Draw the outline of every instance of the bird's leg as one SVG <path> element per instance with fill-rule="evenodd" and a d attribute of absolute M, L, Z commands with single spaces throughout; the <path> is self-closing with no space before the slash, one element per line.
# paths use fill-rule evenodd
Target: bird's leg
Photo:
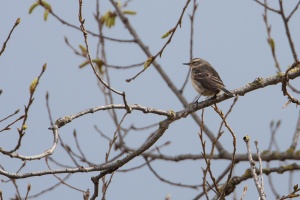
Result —
<path fill-rule="evenodd" d="M 208 100 L 214 99 L 218 96 L 217 95 L 216 93 L 215 95 L 207 99 L 210 99 Z"/>
<path fill-rule="evenodd" d="M 198 100 L 200 99 L 201 95 L 200 93 L 195 99 L 193 102 L 198 104 Z"/>

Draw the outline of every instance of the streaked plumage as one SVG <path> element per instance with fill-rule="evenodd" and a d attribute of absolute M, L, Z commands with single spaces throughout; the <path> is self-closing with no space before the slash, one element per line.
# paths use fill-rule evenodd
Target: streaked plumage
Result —
<path fill-rule="evenodd" d="M 218 94 L 221 90 L 229 95 L 233 94 L 226 89 L 224 84 L 216 70 L 206 61 L 202 59 L 198 58 L 194 58 L 190 63 L 182 63 L 191 67 L 191 81 L 194 88 L 200 95 L 207 96 L 214 96 Z"/>

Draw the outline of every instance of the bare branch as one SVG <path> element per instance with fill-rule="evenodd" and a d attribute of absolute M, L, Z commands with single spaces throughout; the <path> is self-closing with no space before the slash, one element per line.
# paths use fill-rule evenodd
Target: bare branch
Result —
<path fill-rule="evenodd" d="M 286 19 L 288 22 L 290 19 L 297 10 L 300 4 L 300 1 L 298 1 L 298 2 L 290 14 Z"/>
<path fill-rule="evenodd" d="M 187 0 L 187 1 L 184 7 L 183 8 L 181 15 L 178 20 L 178 21 L 174 27 L 174 28 L 171 29 L 171 34 L 169 38 L 165 44 L 159 52 L 155 55 L 154 56 L 150 55 L 148 56 L 148 60 L 149 60 L 148 66 L 145 66 L 143 70 L 142 70 L 136 75 L 132 78 L 125 80 L 128 82 L 132 81 L 133 80 L 143 72 L 147 69 L 147 68 L 157 57 L 157 56 L 161 56 L 164 50 L 171 41 L 173 37 L 174 34 L 179 26 L 181 26 L 181 24 L 182 18 L 187 7 L 191 0 Z M 129 23 L 127 18 L 123 15 L 116 3 L 112 0 L 110 0 L 111 3 L 114 7 L 115 8 L 118 15 L 129 31 L 139 44 L 141 45 L 142 43 L 134 30 Z M 147 54 L 150 54 L 148 53 L 147 51 Z"/>
<path fill-rule="evenodd" d="M 6 46 L 6 45 L 10 38 L 15 28 L 19 25 L 20 21 L 20 18 L 18 18 L 15 23 L 8 36 L 6 40 L 3 44 L 2 48 L 0 52 L 0 57 L 5 50 Z M 1 91 L 0 93 L 1 95 Z"/>
<path fill-rule="evenodd" d="M 280 14 L 282 18 L 284 25 L 286 33 L 289 43 L 292 53 L 295 62 L 299 62 L 298 59 L 296 49 L 295 49 L 293 41 L 291 35 L 289 26 L 288 21 L 289 18 L 285 16 L 283 5 L 283 4 L 282 0 L 279 0 L 280 10 Z"/>
<path fill-rule="evenodd" d="M 58 141 L 58 129 L 56 125 L 55 124 L 52 128 L 53 132 L 53 143 L 51 147 L 47 150 L 46 150 L 42 153 L 37 155 L 25 156 L 18 154 L 17 152 L 13 152 L 7 151 L 2 148 L 0 148 L 0 152 L 5 155 L 7 155 L 11 157 L 16 158 L 23 160 L 37 160 L 48 156 L 52 154 L 56 148 Z"/>
<path fill-rule="evenodd" d="M 146 164 L 150 170 L 155 176 L 156 177 L 161 181 L 171 185 L 185 188 L 196 189 L 196 190 L 201 186 L 199 185 L 190 185 L 179 183 L 175 183 L 165 179 L 166 178 L 163 178 L 154 170 L 150 164 L 150 163 L 147 158 L 144 157 L 144 158 L 146 162 Z"/>
<path fill-rule="evenodd" d="M 296 129 L 293 137 L 292 143 L 290 147 L 291 150 L 294 151 L 295 151 L 295 150 L 297 146 L 300 133 L 300 114 L 299 112 L 298 120 L 296 125 Z"/>
<path fill-rule="evenodd" d="M 243 138 L 246 144 L 248 154 L 248 158 L 250 163 L 250 168 L 251 174 L 253 178 L 258 192 L 261 200 L 266 200 L 266 197 L 263 186 L 261 183 L 259 183 L 257 175 L 255 166 L 255 162 L 252 158 L 251 150 L 250 145 L 250 137 L 248 136 L 246 136 Z"/>
<path fill-rule="evenodd" d="M 133 43 L 137 41 L 133 40 L 119 39 L 118 39 L 105 36 L 97 34 L 91 31 L 87 30 L 86 32 L 93 36 L 105 39 L 110 41 L 126 43 Z M 77 30 L 81 30 L 81 28 L 68 22 L 61 18 L 55 13 L 54 14 L 53 9 L 48 9 L 50 14 L 60 22 L 63 24 L 68 26 Z M 46 9 L 48 8 L 40 1 L 39 0 L 40 5 Z"/>
<path fill-rule="evenodd" d="M 196 0 L 194 0 L 193 3 L 193 10 L 191 15 L 190 16 L 190 21 L 191 25 L 190 32 L 190 60 L 192 60 L 194 58 L 193 53 L 193 41 L 194 37 L 193 39 L 194 33 L 194 20 L 196 12 L 198 5 L 196 2 Z M 188 80 L 190 73 L 190 67 L 184 82 L 180 90 L 178 90 L 182 93 L 188 81 Z"/>
<path fill-rule="evenodd" d="M 295 61 L 289 69 L 287 69 L 283 76 L 282 83 L 282 89 L 283 95 L 288 97 L 288 102 L 282 107 L 284 108 L 291 103 L 291 102 L 297 104 L 295 105 L 300 105 L 300 101 L 292 96 L 287 90 L 287 83 L 289 79 L 288 74 L 291 71 L 299 71 L 300 67 L 300 61 L 296 60 L 298 61 Z"/>
<path fill-rule="evenodd" d="M 262 3 L 258 0 L 253 0 L 256 2 L 267 9 L 274 12 L 278 14 L 280 14 L 280 10 L 277 10 L 272 8 L 268 6 L 267 5 L 267 4 Z"/>
<path fill-rule="evenodd" d="M 222 120 L 224 124 L 228 130 L 231 134 L 233 139 L 233 149 L 232 158 L 231 167 L 229 171 L 228 177 L 226 183 L 223 188 L 222 192 L 219 198 L 220 199 L 221 199 L 225 196 L 227 188 L 227 184 L 228 185 L 232 175 L 233 169 L 235 164 L 236 154 L 236 138 L 235 134 L 229 125 L 226 120 L 226 118 L 221 110 L 219 110 L 216 104 L 215 104 L 213 108 L 218 113 Z"/>
<path fill-rule="evenodd" d="M 82 17 L 82 0 L 79 0 L 79 21 L 81 25 L 80 26 L 81 29 L 83 34 L 86 47 L 87 54 L 89 61 L 90 64 L 92 68 L 94 73 L 98 79 L 105 87 L 113 92 L 122 96 L 124 101 L 125 107 L 128 113 L 132 112 L 131 111 L 131 109 L 127 104 L 126 96 L 125 92 L 121 92 L 116 90 L 113 88 L 103 80 L 97 72 L 97 71 L 94 65 L 90 54 L 89 47 L 88 43 L 87 32 L 85 29 L 84 24 L 85 20 Z"/>

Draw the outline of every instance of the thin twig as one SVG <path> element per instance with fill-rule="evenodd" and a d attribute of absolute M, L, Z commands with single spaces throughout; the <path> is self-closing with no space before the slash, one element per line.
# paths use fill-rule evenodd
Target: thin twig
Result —
<path fill-rule="evenodd" d="M 175 186 L 186 188 L 195 189 L 197 190 L 200 186 L 201 185 L 190 185 L 179 183 L 175 183 L 171 181 L 167 180 L 166 179 L 161 177 L 152 167 L 150 164 L 150 163 L 146 157 L 144 157 L 146 164 L 150 170 L 154 175 L 156 177 L 161 181 L 168 184 Z"/>
<path fill-rule="evenodd" d="M 296 11 L 298 8 L 300 4 L 300 2 L 299 0 L 297 4 L 291 12 L 290 14 L 286 19 L 288 22 L 292 16 Z"/>
<path fill-rule="evenodd" d="M 273 120 L 270 124 L 271 137 L 270 142 L 268 147 L 268 151 L 271 151 L 272 150 L 272 146 L 274 146 L 276 151 L 280 151 L 280 149 L 277 140 L 276 142 L 276 138 L 275 136 L 278 131 L 281 124 L 281 120 L 278 120 L 275 125 L 274 127 L 274 123 Z"/>
<path fill-rule="evenodd" d="M 46 9 L 48 9 L 49 13 L 55 18 L 63 24 L 68 26 L 77 30 L 81 30 L 81 28 L 66 21 L 61 18 L 55 13 L 54 14 L 53 9 L 50 9 L 50 10 L 41 2 L 43 1 L 39 1 L 40 5 Z M 116 42 L 131 43 L 137 42 L 134 40 L 118 39 L 105 36 L 97 34 L 91 31 L 87 30 L 87 34 L 88 33 L 93 36 L 98 37 L 100 37 L 104 39 Z"/>
<path fill-rule="evenodd" d="M 142 66 L 144 63 L 145 62 L 141 62 L 141 63 L 134 64 L 126 66 L 122 66 L 112 65 L 104 63 L 105 66 L 109 68 L 118 69 L 128 69 Z"/>
<path fill-rule="evenodd" d="M 289 27 L 288 20 L 289 18 L 285 16 L 284 7 L 283 9 L 283 4 L 282 0 L 279 0 L 280 12 L 280 14 L 282 18 L 286 32 L 286 33 L 289 43 L 292 53 L 295 62 L 298 62 L 298 59 L 296 49 L 295 49 L 293 41 L 291 35 Z M 297 6 L 295 7 L 298 7 L 298 3 Z"/>
<path fill-rule="evenodd" d="M 54 123 L 53 118 L 52 116 L 50 107 L 49 102 L 49 94 L 50 93 L 46 92 L 46 96 L 45 97 L 46 101 L 46 105 L 49 119 L 51 127 L 52 126 L 53 126 Z"/>
<path fill-rule="evenodd" d="M 33 96 L 35 92 L 41 78 L 46 69 L 46 64 L 44 64 L 42 68 L 42 70 L 38 77 L 34 80 L 33 81 L 30 86 L 30 96 L 28 102 L 26 107 L 25 105 L 24 112 L 23 118 L 22 116 L 23 121 L 20 128 L 18 128 L 18 130 L 19 136 L 18 141 L 16 145 L 13 149 L 9 151 L 6 151 L 2 149 L 1 148 L 1 152 L 4 154 L 9 155 L 13 152 L 20 148 L 22 139 L 25 134 L 25 131 L 27 127 L 26 122 L 27 122 L 28 114 L 30 108 L 32 104 L 34 99 Z"/>
<path fill-rule="evenodd" d="M 284 108 L 291 103 L 295 103 L 296 105 L 300 105 L 300 101 L 292 96 L 288 91 L 287 88 L 287 84 L 289 79 L 288 74 L 290 71 L 294 70 L 299 71 L 300 67 L 300 61 L 296 60 L 298 61 L 295 61 L 289 69 L 287 69 L 283 76 L 283 78 L 281 82 L 282 82 L 282 91 L 284 96 L 287 96 L 288 100 L 288 102 L 282 107 Z"/>
<path fill-rule="evenodd" d="M 0 120 L 0 123 L 15 115 L 21 110 L 19 109 L 17 110 L 13 113 L 6 117 Z"/>
<path fill-rule="evenodd" d="M 278 72 L 281 72 L 282 71 L 280 67 L 279 63 L 277 59 L 275 46 L 276 48 L 275 43 L 275 42 L 273 38 L 271 36 L 271 25 L 269 25 L 268 18 L 268 11 L 267 7 L 265 7 L 263 17 L 265 24 L 267 32 L 268 39 L 267 40 L 270 47 L 273 58 L 275 63 L 275 67 L 277 68 Z M 264 4 L 267 5 L 267 0 L 264 0 Z"/>
<path fill-rule="evenodd" d="M 240 199 L 241 200 L 243 200 L 246 194 L 248 187 L 249 186 L 245 186 L 243 190 L 243 193 Z"/>
<path fill-rule="evenodd" d="M 15 23 L 8 36 L 6 40 L 3 44 L 2 48 L 0 52 L 0 57 L 5 50 L 6 46 L 6 45 L 10 38 L 14 30 L 18 25 L 20 22 L 20 18 L 18 18 Z M 1 95 L 1 91 L 0 93 Z"/>
<path fill-rule="evenodd" d="M 24 115 L 21 116 L 9 124 L 1 130 L 0 131 L 1 132 L 12 129 L 10 127 L 17 122 L 21 120 L 26 116 Z M 9 116 L 4 119 L 2 120 L 4 120 L 14 115 L 15 114 L 13 114 Z"/>
<path fill-rule="evenodd" d="M 37 193 L 27 197 L 29 198 L 28 199 L 38 198 L 37 197 L 51 191 L 52 190 L 53 190 L 58 187 L 63 183 L 59 182 L 50 187 Z M 64 181 L 68 179 L 72 174 L 67 174 L 65 178 L 61 180 L 63 180 Z M 4 199 L 0 197 L 0 200 L 2 200 Z"/>
<path fill-rule="evenodd" d="M 24 199 L 24 200 L 28 200 L 28 197 L 31 187 L 30 183 L 29 185 L 28 183 L 26 195 Z"/>
<path fill-rule="evenodd" d="M 300 132 L 300 111 L 299 114 L 298 119 L 295 132 L 293 138 L 292 143 L 290 147 L 291 150 L 292 148 L 293 152 L 296 148 L 298 143 Z"/>
<path fill-rule="evenodd" d="M 210 172 L 211 170 L 210 166 L 210 162 L 209 160 L 206 156 L 206 142 L 203 138 L 203 133 L 204 117 L 204 109 L 202 109 L 201 116 L 201 124 L 199 124 L 200 126 L 200 132 L 198 134 L 201 142 L 202 150 L 203 151 L 202 154 L 206 163 L 206 168 L 202 170 L 203 172 L 203 176 L 202 180 L 203 184 L 203 193 L 204 193 L 207 200 L 209 200 L 208 192 L 206 186 L 207 179 L 206 178 L 208 169 Z"/>
<path fill-rule="evenodd" d="M 262 170 L 263 169 L 262 164 L 262 160 L 260 156 L 259 145 L 258 147 L 258 142 L 257 140 L 254 142 L 256 147 L 259 164 L 260 178 L 260 185 L 262 189 L 263 191 L 264 189 L 264 182 Z"/>
<path fill-rule="evenodd" d="M 111 174 L 110 178 L 108 182 L 105 181 L 105 175 L 102 174 L 102 171 L 99 175 L 91 177 L 93 184 L 94 182 L 94 193 L 91 199 L 95 199 L 98 195 L 99 189 L 99 181 L 101 178 L 103 183 L 102 190 L 102 199 L 105 199 L 106 192 L 112 179 L 115 170 L 114 170 L 110 172 Z M 125 113 L 122 118 L 118 125 L 116 130 L 113 135 L 113 139 L 109 142 L 109 146 L 105 157 L 105 163 L 108 163 L 109 160 L 108 159 L 110 155 L 111 150 L 117 138 L 117 132 L 118 132 L 120 128 L 122 123 L 127 115 L 127 113 Z"/>
<path fill-rule="evenodd" d="M 80 192 L 85 193 L 85 191 L 84 191 L 73 186 L 72 186 L 64 181 L 64 180 L 57 176 L 58 175 L 53 174 L 54 177 L 60 181 L 61 184 L 62 182 L 62 184 L 67 186 L 68 187 Z M 46 157 L 45 160 L 47 166 L 49 170 L 52 170 L 48 162 L 48 160 Z"/>
<path fill-rule="evenodd" d="M 277 10 L 270 7 L 265 4 L 260 2 L 259 0 L 255 0 L 255 2 L 256 2 L 267 9 L 274 12 L 278 14 L 280 14 L 280 10 Z"/>
<path fill-rule="evenodd" d="M 74 129 L 73 134 L 75 141 L 76 146 L 82 158 L 81 159 L 82 161 L 86 161 L 87 160 L 85 155 L 80 146 L 78 139 L 76 129 L 75 131 Z"/>
<path fill-rule="evenodd" d="M 193 58 L 193 41 L 194 37 L 193 39 L 194 33 L 194 21 L 196 12 L 198 5 L 196 2 L 196 0 L 194 0 L 193 3 L 193 9 L 192 14 L 188 17 L 190 17 L 190 22 L 191 26 L 190 31 L 190 60 L 194 59 Z M 191 69 L 189 67 L 189 70 L 186 77 L 184 82 L 180 90 L 178 90 L 182 93 L 186 85 L 187 84 Z"/>
<path fill-rule="evenodd" d="M 227 122 L 225 117 L 222 111 L 220 110 L 219 109 L 216 104 L 215 104 L 213 108 L 219 115 L 224 123 L 224 124 L 228 130 L 231 134 L 233 139 L 233 147 L 232 158 L 231 167 L 228 176 L 227 180 L 222 190 L 222 192 L 219 198 L 220 199 L 221 199 L 225 196 L 227 187 L 232 176 L 233 169 L 235 164 L 236 154 L 236 138 L 235 134 Z"/>
<path fill-rule="evenodd" d="M 118 170 L 116 172 L 124 173 L 138 169 L 140 169 L 148 164 L 147 163 L 146 161 L 145 163 L 143 163 L 139 165 L 128 169 Z M 154 159 L 150 158 L 148 161 L 148 163 L 150 163 L 156 159 Z"/>
<path fill-rule="evenodd" d="M 168 40 L 167 41 L 159 52 L 155 55 L 148 58 L 148 66 L 144 67 L 144 69 L 142 70 L 133 77 L 125 80 L 128 82 L 129 82 L 133 80 L 148 68 L 148 67 L 158 56 L 162 57 L 161 56 L 164 50 L 170 42 L 171 42 L 174 35 L 176 31 L 179 26 L 181 27 L 182 19 L 186 9 L 189 4 L 191 0 L 187 0 L 186 4 L 185 5 L 182 10 L 182 12 L 175 26 L 171 29 L 171 33 Z M 116 4 L 113 0 L 110 0 L 110 1 L 115 8 L 122 21 L 127 21 L 127 18 L 120 14 L 121 12 L 117 5 Z"/>
<path fill-rule="evenodd" d="M 253 178 L 255 184 L 261 200 L 266 200 L 266 196 L 264 190 L 264 189 L 260 183 L 259 183 L 256 171 L 255 162 L 252 158 L 251 150 L 250 145 L 250 137 L 248 136 L 246 136 L 243 138 L 246 144 L 248 157 L 250 164 L 250 168 L 251 174 Z"/>
<path fill-rule="evenodd" d="M 129 113 L 131 112 L 131 108 L 129 107 L 127 103 L 126 96 L 125 92 L 120 92 L 113 88 L 102 79 L 98 73 L 94 65 L 90 54 L 88 42 L 87 32 L 84 26 L 84 24 L 85 20 L 82 17 L 82 0 L 79 0 L 79 13 L 78 18 L 79 16 L 80 27 L 82 31 L 84 38 L 84 42 L 85 42 L 88 59 L 90 64 L 92 68 L 94 73 L 98 79 L 106 88 L 115 93 L 122 96 L 123 98 L 124 103 L 127 111 Z"/>
<path fill-rule="evenodd" d="M 13 184 L 16 189 L 16 195 L 17 199 L 22 199 L 21 196 L 18 185 L 17 184 L 15 179 L 12 179 L 12 182 Z"/>

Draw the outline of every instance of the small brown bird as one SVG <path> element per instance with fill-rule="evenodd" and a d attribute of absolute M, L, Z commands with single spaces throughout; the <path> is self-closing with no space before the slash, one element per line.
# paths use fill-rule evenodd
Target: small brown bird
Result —
<path fill-rule="evenodd" d="M 189 63 L 182 63 L 185 65 L 189 65 L 191 68 L 191 81 L 194 88 L 200 95 L 198 99 L 197 98 L 197 102 L 201 95 L 206 96 L 210 96 L 215 97 L 221 90 L 227 94 L 230 95 L 234 95 L 226 89 L 224 84 L 216 70 L 206 61 L 200 58 L 195 58 Z"/>

